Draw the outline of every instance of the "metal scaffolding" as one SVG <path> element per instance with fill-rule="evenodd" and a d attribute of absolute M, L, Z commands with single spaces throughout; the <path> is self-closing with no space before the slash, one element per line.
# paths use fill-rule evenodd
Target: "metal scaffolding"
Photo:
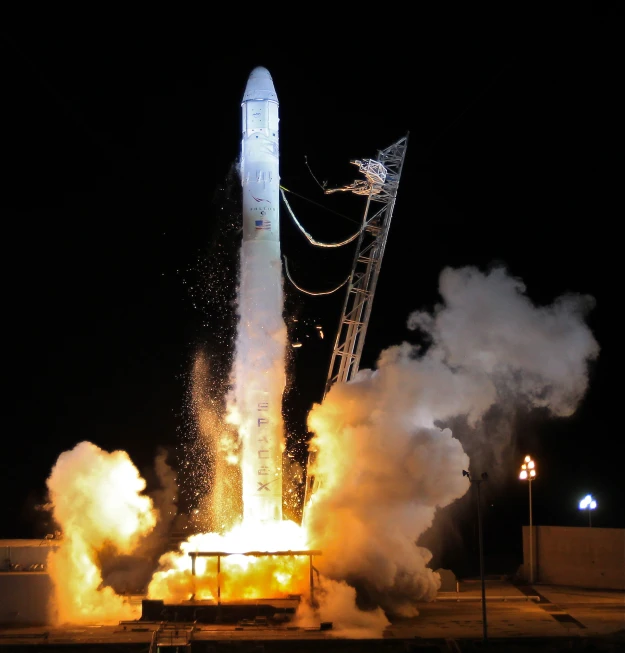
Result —
<path fill-rule="evenodd" d="M 408 134 L 387 148 L 379 151 L 376 161 L 356 162 L 362 170 L 377 172 L 373 180 L 371 174 L 366 174 L 368 186 L 368 197 L 363 219 L 363 225 L 357 245 L 355 256 L 325 387 L 324 397 L 335 382 L 348 382 L 358 371 L 373 301 L 396 199 L 407 147 Z M 341 190 L 349 190 L 362 195 L 362 185 L 355 182 L 351 186 Z"/>
<path fill-rule="evenodd" d="M 197 557 L 213 557 L 217 558 L 217 570 L 216 574 L 217 584 L 217 605 L 222 605 L 221 592 L 221 558 L 236 555 L 255 557 L 284 557 L 305 556 L 309 557 L 309 573 L 310 595 L 309 599 L 310 603 L 313 607 L 317 607 L 314 591 L 315 592 L 313 571 L 317 571 L 313 565 L 313 556 L 318 556 L 322 555 L 322 551 L 318 550 L 288 550 L 286 551 L 250 551 L 242 553 L 217 551 L 215 552 L 203 552 L 197 551 L 187 553 L 192 559 L 192 576 L 196 576 L 196 561 Z M 192 599 L 195 599 L 193 594 Z"/>
<path fill-rule="evenodd" d="M 408 135 L 378 153 L 377 160 L 354 161 L 367 179 L 342 188 L 325 191 L 332 192 L 347 190 L 362 195 L 366 184 L 368 197 L 340 322 L 338 328 L 324 393 L 324 397 L 335 382 L 343 383 L 349 381 L 358 371 L 371 312 L 373 299 L 378 279 L 396 199 L 407 147 Z M 311 473 L 317 453 L 312 449 L 308 454 L 306 484 L 304 502 L 304 520 L 306 508 L 314 493 L 321 483 L 321 479 Z"/>

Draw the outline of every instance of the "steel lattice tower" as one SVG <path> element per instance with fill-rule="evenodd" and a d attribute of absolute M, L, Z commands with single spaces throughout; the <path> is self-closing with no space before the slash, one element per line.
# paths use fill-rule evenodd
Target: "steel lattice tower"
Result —
<path fill-rule="evenodd" d="M 368 192 L 368 197 L 363 218 L 362 229 L 358 242 L 352 269 L 325 387 L 324 396 L 335 382 L 348 382 L 358 371 L 371 312 L 373 301 L 396 199 L 407 147 L 408 134 L 385 149 L 379 151 L 376 161 L 371 163 L 381 163 L 387 173 L 381 185 L 372 184 Z M 362 188 L 352 190 L 363 195 Z"/>
<path fill-rule="evenodd" d="M 371 312 L 373 299 L 378 279 L 396 199 L 407 147 L 408 134 L 385 149 L 378 151 L 377 160 L 355 161 L 368 181 L 358 181 L 351 185 L 337 190 L 344 190 L 367 196 L 367 201 L 341 318 L 338 329 L 324 393 L 324 397 L 335 382 L 343 383 L 349 381 L 358 371 Z M 307 477 L 304 501 L 304 514 L 310 499 L 322 480 L 309 472 L 316 459 L 316 451 L 310 450 L 307 463 Z"/>

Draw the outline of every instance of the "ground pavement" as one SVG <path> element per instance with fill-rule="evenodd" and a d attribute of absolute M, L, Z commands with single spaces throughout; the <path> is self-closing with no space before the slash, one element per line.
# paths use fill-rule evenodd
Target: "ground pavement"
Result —
<path fill-rule="evenodd" d="M 342 652 L 448 651 L 453 652 L 484 650 L 480 583 L 459 584 L 459 592 L 441 592 L 433 602 L 420 604 L 418 617 L 393 619 L 382 639 L 365 641 L 339 637 L 337 630 L 303 629 L 257 625 L 238 626 L 218 625 L 179 626 L 161 632 L 161 637 L 170 637 L 171 644 L 184 645 L 189 639 L 193 651 L 256 653 L 321 651 L 325 653 Z M 486 593 L 489 651 L 557 652 L 562 650 L 607 651 L 625 651 L 625 593 L 539 585 L 517 586 L 501 581 L 488 581 Z M 117 651 L 147 651 L 160 624 L 133 622 L 118 626 L 51 628 L 44 627 L 0 628 L 0 648 L 45 650 L 50 651 L 80 650 Z"/>

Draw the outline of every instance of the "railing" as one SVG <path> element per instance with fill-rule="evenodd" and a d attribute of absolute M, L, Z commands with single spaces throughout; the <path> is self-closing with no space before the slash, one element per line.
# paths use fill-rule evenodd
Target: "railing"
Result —
<path fill-rule="evenodd" d="M 314 591 L 314 578 L 313 573 L 315 569 L 313 565 L 313 556 L 322 554 L 321 550 L 303 550 L 299 551 L 276 551 L 272 552 L 252 551 L 240 553 L 234 552 L 225 552 L 221 551 L 217 552 L 189 552 L 188 554 L 192 559 L 192 575 L 196 577 L 196 561 L 197 557 L 217 557 L 217 604 L 221 606 L 221 558 L 235 555 L 239 555 L 257 557 L 284 556 L 309 556 L 309 562 L 310 604 L 315 606 Z"/>

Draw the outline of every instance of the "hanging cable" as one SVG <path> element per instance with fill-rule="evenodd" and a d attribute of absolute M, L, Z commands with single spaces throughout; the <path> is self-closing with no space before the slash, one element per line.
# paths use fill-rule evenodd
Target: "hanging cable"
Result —
<path fill-rule="evenodd" d="M 307 155 L 304 156 L 305 160 L 305 164 L 307 167 L 311 175 L 315 181 L 324 192 L 326 188 L 327 184 L 327 180 L 326 182 L 325 180 L 323 184 L 320 183 L 312 171 L 308 163 L 307 156 Z"/>
<path fill-rule="evenodd" d="M 286 257 L 287 256 L 283 256 L 284 259 L 286 276 L 295 288 L 301 292 L 313 296 L 329 295 L 337 291 L 346 284 L 349 280 L 351 275 L 346 278 L 340 285 L 333 289 L 328 291 L 316 292 L 308 291 L 304 289 L 295 283 L 290 274 L 288 267 L 288 261 Z"/>
<path fill-rule="evenodd" d="M 284 192 L 285 189 L 281 186 L 280 190 L 284 202 L 291 216 L 296 224 L 309 241 L 312 244 L 319 247 L 328 248 L 335 248 L 343 246 L 353 241 L 361 234 L 362 228 L 357 232 L 344 241 L 337 243 L 322 243 L 314 239 L 303 227 L 297 219 L 290 206 Z"/>
<path fill-rule="evenodd" d="M 358 221 L 354 219 L 342 214 L 314 201 L 307 198 L 289 189 L 287 189 L 283 186 L 280 186 L 281 189 L 298 197 L 328 212 L 338 216 L 355 223 L 356 224 L 360 224 Z"/>

